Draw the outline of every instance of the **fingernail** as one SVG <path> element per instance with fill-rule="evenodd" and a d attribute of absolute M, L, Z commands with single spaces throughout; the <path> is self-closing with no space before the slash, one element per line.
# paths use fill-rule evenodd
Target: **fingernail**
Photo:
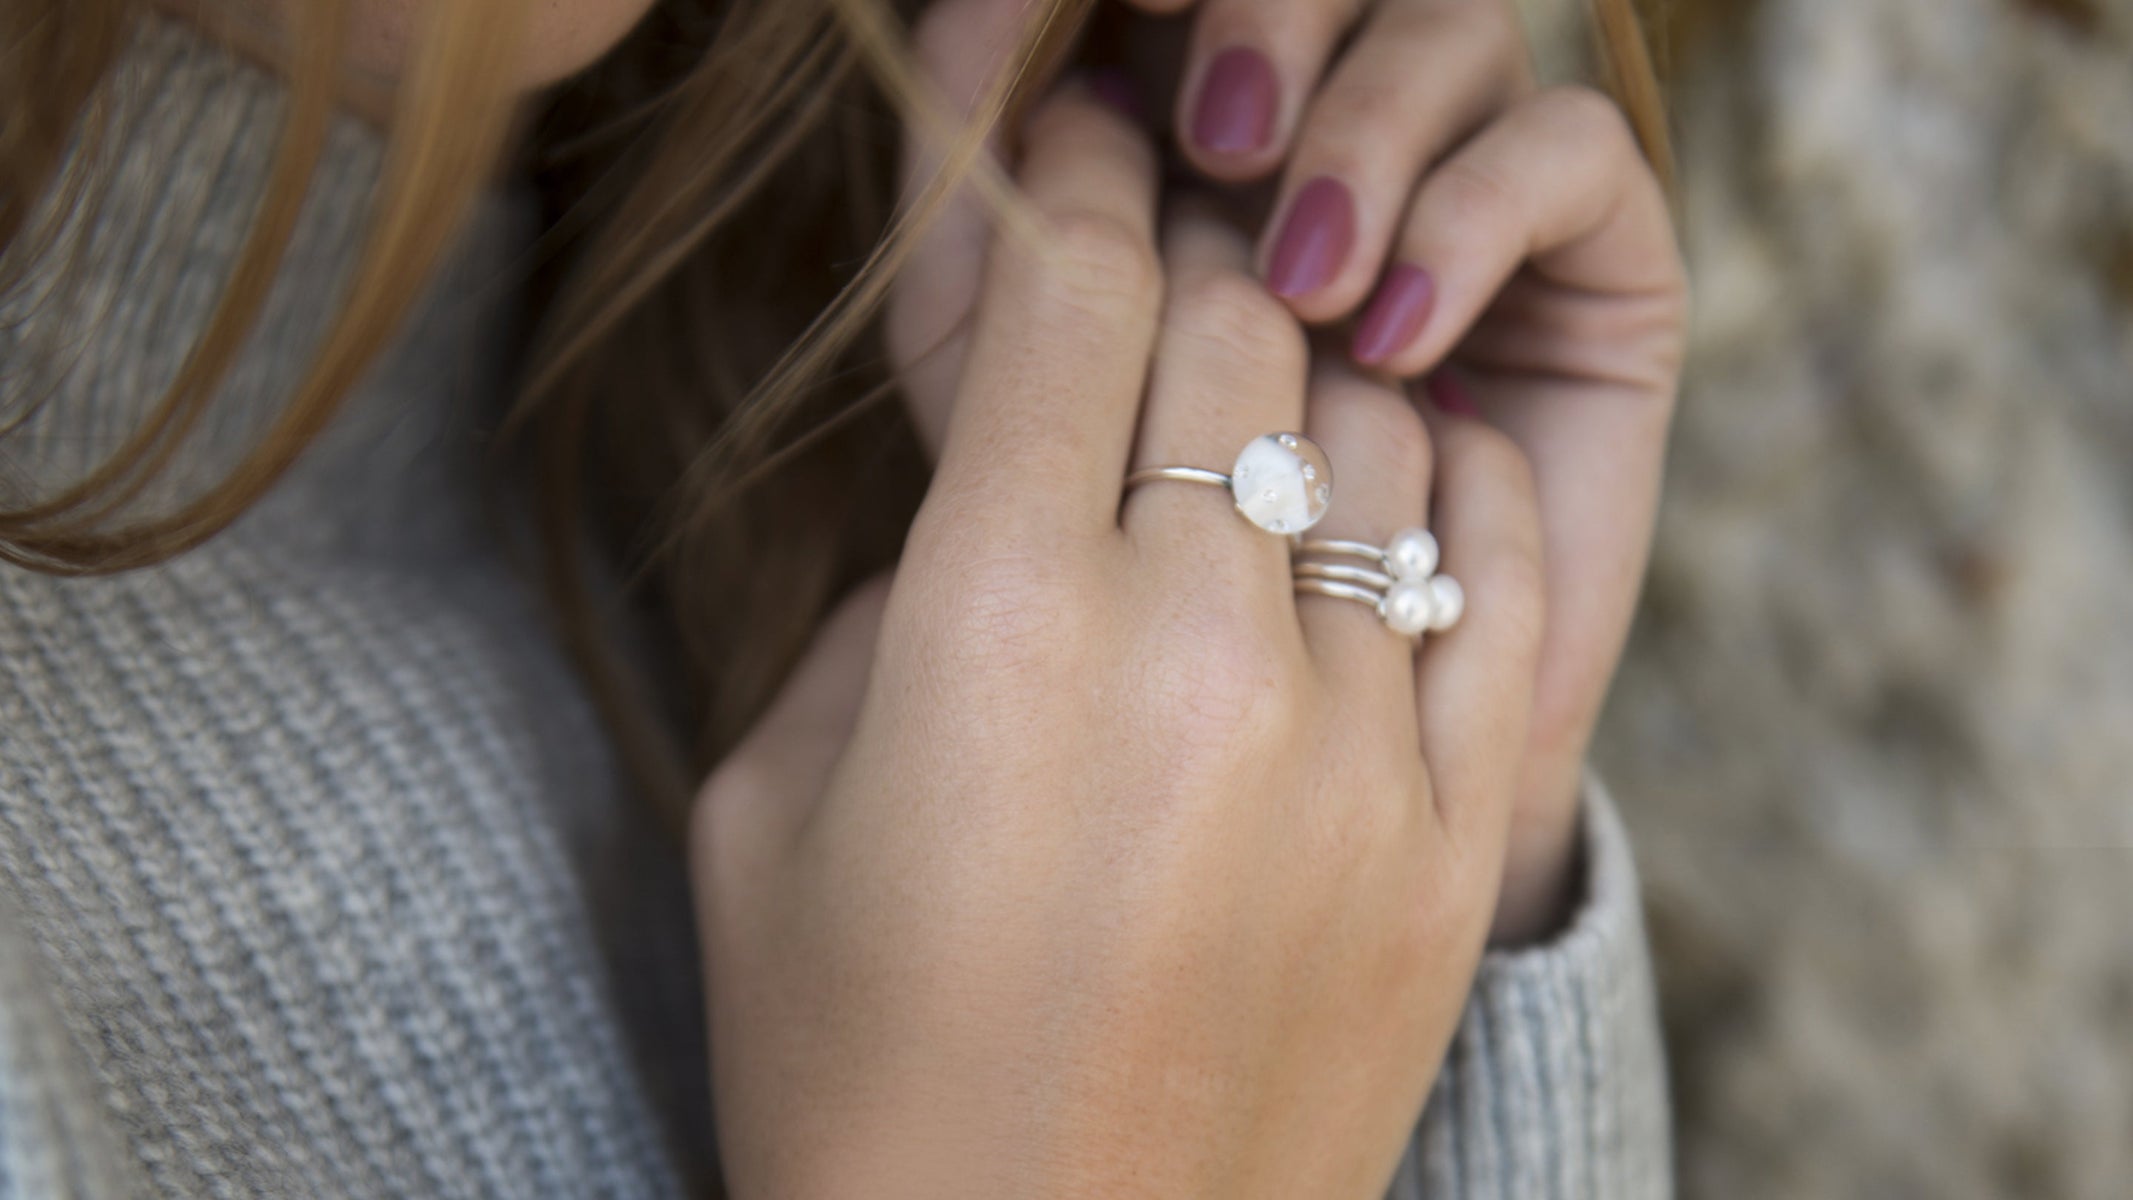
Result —
<path fill-rule="evenodd" d="M 1377 365 L 1387 360 L 1414 340 L 1426 323 L 1434 304 L 1435 294 L 1434 281 L 1425 269 L 1401 262 L 1391 268 L 1368 305 L 1357 326 L 1352 353 L 1357 361 L 1366 365 Z"/>
<path fill-rule="evenodd" d="M 1204 74 L 1191 126 L 1192 140 L 1203 149 L 1218 154 L 1247 154 L 1264 148 L 1271 140 L 1278 107 L 1278 83 L 1271 62 L 1256 50 L 1240 47 L 1222 52 L 1210 62 Z"/>
<path fill-rule="evenodd" d="M 1273 292 L 1284 297 L 1301 296 L 1324 286 L 1334 277 L 1350 252 L 1355 234 L 1355 210 L 1352 195 L 1346 186 L 1332 177 L 1319 177 L 1306 184 L 1294 197 L 1269 262 L 1268 281 Z"/>
<path fill-rule="evenodd" d="M 1145 111 L 1140 101 L 1139 91 L 1125 72 L 1116 68 L 1097 68 L 1086 73 L 1085 83 L 1092 95 L 1135 123 L 1144 123 Z"/>
<path fill-rule="evenodd" d="M 1451 371 L 1440 370 L 1427 377 L 1426 386 L 1431 400 L 1442 410 L 1463 417 L 1480 418 L 1481 414 L 1470 393 Z"/>

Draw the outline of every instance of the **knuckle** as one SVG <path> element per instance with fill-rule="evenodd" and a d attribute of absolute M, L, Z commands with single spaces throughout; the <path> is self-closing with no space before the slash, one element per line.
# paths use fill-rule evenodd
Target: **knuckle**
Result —
<path fill-rule="evenodd" d="M 1514 4 L 1484 3 L 1464 6 L 1461 11 L 1464 18 L 1471 22 L 1470 34 L 1475 40 L 1482 61 L 1494 65 L 1499 71 L 1512 64 L 1524 65 L 1530 51 L 1526 29 L 1518 7 Z"/>
<path fill-rule="evenodd" d="M 1429 468 L 1433 453 L 1431 435 L 1419 412 L 1407 399 L 1391 389 L 1372 386 L 1353 390 L 1346 402 L 1358 444 L 1374 447 L 1373 455 L 1382 455 L 1384 461 L 1401 465 L 1411 477 Z"/>
<path fill-rule="evenodd" d="M 1082 106 L 1069 101 L 1069 93 L 1059 92 L 1041 99 L 1030 108 L 1023 120 L 1022 135 L 1027 143 L 1037 145 L 1060 139 L 1077 136 L 1084 128 L 1090 113 Z"/>
<path fill-rule="evenodd" d="M 1293 316 L 1257 281 L 1235 270 L 1210 271 L 1181 284 L 1172 319 L 1177 334 L 1200 343 L 1217 358 L 1249 374 L 1274 373 L 1284 377 L 1301 372 L 1307 351 L 1303 332 Z"/>
<path fill-rule="evenodd" d="M 1626 115 L 1611 97 L 1591 87 L 1582 85 L 1559 85 L 1540 94 L 1533 102 L 1559 138 L 1567 144 L 1590 147 L 1596 146 L 1615 156 L 1637 155 L 1636 140 Z"/>
<path fill-rule="evenodd" d="M 1466 156 L 1445 164 L 1430 182 L 1422 202 L 1422 223 L 1435 230 L 1460 232 L 1466 239 L 1500 241 L 1505 232 L 1517 226 L 1519 206 L 1514 191 L 1496 172 Z"/>
<path fill-rule="evenodd" d="M 1478 443 L 1478 454 L 1486 470 L 1499 482 L 1502 489 L 1527 513 L 1535 527 L 1533 545 L 1538 546 L 1538 491 L 1536 477 L 1530 460 L 1522 447 L 1502 431 L 1490 427 L 1484 429 Z"/>
<path fill-rule="evenodd" d="M 1105 213 L 1079 211 L 1053 215 L 1045 232 L 1045 245 L 1036 252 L 1042 266 L 1039 284 L 1046 292 L 1076 306 L 1110 312 L 1135 312 L 1151 306 L 1162 288 L 1162 270 L 1150 238 L 1125 220 Z"/>
<path fill-rule="evenodd" d="M 1455 456 L 1464 462 L 1469 473 L 1487 482 L 1491 490 L 1516 498 L 1521 504 L 1530 505 L 1536 492 L 1531 464 L 1524 451 L 1509 435 L 1491 425 L 1470 421 L 1446 429 L 1443 453 L 1448 458 Z"/>

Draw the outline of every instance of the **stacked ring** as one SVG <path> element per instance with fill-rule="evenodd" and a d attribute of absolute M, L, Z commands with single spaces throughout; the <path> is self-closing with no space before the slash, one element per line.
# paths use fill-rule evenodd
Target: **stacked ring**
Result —
<path fill-rule="evenodd" d="M 1443 632 L 1453 627 L 1464 613 L 1464 591 L 1453 577 L 1436 573 L 1440 555 L 1437 539 L 1425 529 L 1411 528 L 1399 532 L 1382 548 L 1358 541 L 1319 539 L 1299 541 L 1292 559 L 1295 591 L 1349 600 L 1371 606 L 1392 632 L 1417 640 L 1426 632 Z M 1367 562 L 1369 567 L 1322 560 L 1344 558 Z"/>
<path fill-rule="evenodd" d="M 1464 592 L 1455 579 L 1436 573 L 1440 555 L 1437 540 L 1424 528 L 1409 528 L 1398 533 L 1382 548 L 1362 542 L 1334 539 L 1306 540 L 1301 536 L 1325 515 L 1332 497 L 1332 468 L 1322 449 L 1301 433 L 1269 433 L 1246 443 L 1228 474 L 1201 467 L 1169 465 L 1134 470 L 1125 480 L 1125 491 L 1156 481 L 1184 482 L 1219 488 L 1228 493 L 1236 510 L 1255 527 L 1291 540 L 1294 591 L 1345 599 L 1370 606 L 1393 632 L 1411 639 L 1452 628 L 1464 613 Z M 1346 558 L 1370 565 L 1324 560 Z"/>

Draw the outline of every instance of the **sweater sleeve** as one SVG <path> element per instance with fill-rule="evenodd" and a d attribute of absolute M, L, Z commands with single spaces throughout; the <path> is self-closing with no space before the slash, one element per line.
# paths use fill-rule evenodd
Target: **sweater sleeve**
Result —
<path fill-rule="evenodd" d="M 1437 1083 L 1389 1193 L 1389 1200 L 1644 1200 L 1672 1195 L 1670 1123 L 1655 997 L 1635 869 L 1621 818 L 1603 787 L 1588 777 L 1583 804 L 1584 897 L 1567 928 L 1548 944 L 1487 954 Z"/>
<path fill-rule="evenodd" d="M 75 1050 L 66 1023 L 51 999 L 37 949 L 4 901 L 0 901 L 0 1200 L 108 1200 L 149 1194 L 117 1150 L 87 1067 Z"/>

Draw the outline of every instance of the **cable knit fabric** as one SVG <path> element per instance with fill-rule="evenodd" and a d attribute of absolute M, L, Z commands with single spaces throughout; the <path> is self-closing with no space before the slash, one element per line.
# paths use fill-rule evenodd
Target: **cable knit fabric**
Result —
<path fill-rule="evenodd" d="M 510 518 L 510 487 L 484 479 L 481 431 L 492 423 L 528 226 L 519 202 L 492 195 L 398 343 L 299 467 L 229 532 L 159 568 L 71 581 L 0 566 L 0 1197 L 660 1197 L 701 1191 L 711 1160 L 700 1003 L 681 860 L 626 792 L 606 741 L 496 529 Z M 219 295 L 270 167 L 283 98 L 277 83 L 180 24 L 146 18 L 106 88 L 108 199 L 68 215 L 67 261 L 30 262 L 0 304 L 1 496 L 41 494 L 102 459 L 164 391 Z M 1393 1192 L 1396 1197 L 1652 1197 L 1669 1191 L 1665 1101 L 1634 871 L 1610 801 L 1595 787 L 1586 804 L 1587 898 L 1567 934 L 1543 948 L 1491 956 Z M 288 395 L 355 259 L 382 149 L 372 131 L 337 125 L 269 306 L 183 470 L 135 504 L 168 503 L 234 460 Z"/>

